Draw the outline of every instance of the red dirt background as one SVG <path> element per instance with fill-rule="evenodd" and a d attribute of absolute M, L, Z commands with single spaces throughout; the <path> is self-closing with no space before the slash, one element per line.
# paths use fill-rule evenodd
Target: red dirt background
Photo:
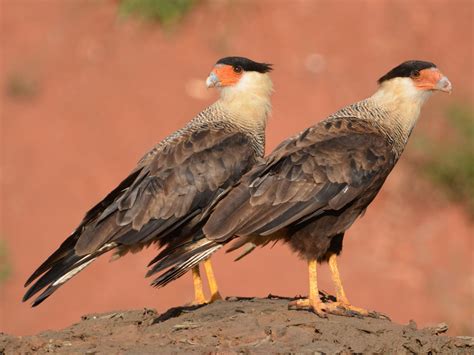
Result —
<path fill-rule="evenodd" d="M 1 0 L 1 33 L 1 215 L 0 236 L 7 244 L 12 271 L 8 281 L 0 285 L 0 331 L 20 335 L 68 326 L 86 313 L 153 307 L 159 311 L 191 301 L 193 294 L 189 275 L 161 290 L 152 289 L 144 275 L 147 263 L 156 253 L 153 248 L 110 264 L 104 256 L 35 310 L 21 302 L 24 280 L 70 233 L 88 209 L 122 179 L 146 150 L 182 125 L 217 97 L 216 91 L 205 91 L 203 82 L 215 61 L 222 56 L 241 55 L 275 64 L 273 76 L 275 87 L 273 116 L 268 127 L 268 151 L 286 137 L 314 123 L 340 107 L 370 95 L 376 89 L 376 79 L 401 61 L 414 58 L 434 61 L 453 82 L 453 95 L 435 95 L 425 107 L 414 137 L 425 131 L 438 139 L 446 134 L 443 112 L 452 103 L 473 103 L 473 2 L 468 0 L 440 1 L 202 1 L 176 29 L 164 31 L 160 26 L 117 18 L 117 1 Z M 355 305 L 383 312 L 402 324 L 413 318 L 422 326 L 447 321 L 453 334 L 473 334 L 474 294 L 472 223 L 463 208 L 448 201 L 439 188 L 421 178 L 409 156 L 415 149 L 413 142 L 364 217 L 347 233 L 341 267 L 348 295 Z M 307 284 L 306 265 L 282 245 L 259 250 L 236 264 L 230 255 L 219 253 L 213 260 L 223 295 L 253 296 L 306 294 Z M 26 100 L 9 95 L 6 87 L 15 75 L 31 80 L 37 94 Z M 326 265 L 320 274 L 322 288 L 332 291 Z"/>

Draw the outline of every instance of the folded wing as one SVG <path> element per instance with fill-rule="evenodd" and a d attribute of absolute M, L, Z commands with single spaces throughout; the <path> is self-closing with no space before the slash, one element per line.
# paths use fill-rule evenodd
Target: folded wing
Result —
<path fill-rule="evenodd" d="M 236 235 L 250 235 L 269 236 L 284 228 L 293 227 L 327 213 L 337 213 L 365 195 L 367 190 L 376 189 L 385 179 L 394 164 L 396 158 L 385 136 L 372 125 L 359 119 L 353 119 L 349 117 L 340 117 L 322 123 L 307 129 L 299 135 L 284 142 L 267 158 L 266 163 L 255 166 L 241 181 L 218 205 L 204 228 L 207 237 L 218 242 L 224 242 Z"/>
<path fill-rule="evenodd" d="M 25 287 L 37 279 L 24 296 L 24 302 L 46 287 L 42 294 L 35 300 L 34 305 L 39 304 L 59 287 L 83 269 L 102 254 L 114 249 L 120 254 L 139 249 L 151 243 L 157 243 L 162 246 L 185 231 L 190 232 L 205 219 L 209 210 L 226 189 L 228 189 L 251 167 L 255 160 L 255 152 L 250 138 L 245 133 L 230 132 L 205 125 L 198 130 L 167 140 L 142 159 L 136 169 L 115 189 L 88 212 L 79 226 L 61 245 L 32 275 L 27 281 Z"/>

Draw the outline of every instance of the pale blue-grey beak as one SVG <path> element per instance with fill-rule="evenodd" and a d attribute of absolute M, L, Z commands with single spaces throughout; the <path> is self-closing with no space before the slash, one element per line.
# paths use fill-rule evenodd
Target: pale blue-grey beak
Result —
<path fill-rule="evenodd" d="M 442 77 L 437 83 L 435 87 L 435 89 L 441 91 L 451 93 L 452 91 L 452 85 L 448 78 L 446 76 L 442 76 Z"/>
<path fill-rule="evenodd" d="M 217 87 L 220 86 L 220 81 L 217 75 L 213 72 L 212 71 L 206 80 L 206 86 L 209 88 L 213 87 Z"/>

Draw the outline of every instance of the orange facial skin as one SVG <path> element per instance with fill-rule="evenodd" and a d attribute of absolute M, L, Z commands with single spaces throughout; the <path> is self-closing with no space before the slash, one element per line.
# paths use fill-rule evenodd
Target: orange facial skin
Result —
<path fill-rule="evenodd" d="M 414 81 L 417 88 L 424 90 L 435 90 L 438 83 L 444 76 L 437 68 L 430 68 L 428 69 L 424 69 L 420 71 L 418 76 L 412 76 L 412 80 Z"/>
<path fill-rule="evenodd" d="M 242 75 L 243 71 L 242 68 L 237 69 L 230 65 L 220 64 L 217 64 L 212 71 L 219 79 L 219 86 L 224 87 L 233 85 L 237 83 Z"/>

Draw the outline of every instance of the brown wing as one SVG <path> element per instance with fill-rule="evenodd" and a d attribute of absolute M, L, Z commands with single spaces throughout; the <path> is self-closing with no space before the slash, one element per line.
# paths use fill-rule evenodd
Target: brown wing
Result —
<path fill-rule="evenodd" d="M 255 160 L 255 152 L 248 137 L 242 133 L 230 133 L 214 130 L 200 130 L 172 145 L 167 145 L 143 168 L 131 187 L 102 213 L 94 223 L 86 226 L 76 245 L 76 252 L 80 255 L 92 252 L 105 243 L 114 241 L 128 245 L 145 242 L 150 238 L 169 233 L 204 210 L 214 198 L 238 180 L 241 175 L 246 172 Z M 138 233 L 144 229 L 146 233 Z"/>
<path fill-rule="evenodd" d="M 369 189 L 382 183 L 395 164 L 396 158 L 386 137 L 368 122 L 345 117 L 323 122 L 284 142 L 266 159 L 266 163 L 259 164 L 243 177 L 241 181 L 223 200 L 219 202 L 204 228 L 207 238 L 222 242 L 228 240 L 235 235 L 255 235 L 268 236 L 284 228 L 298 224 L 328 212 L 341 210 L 363 195 Z"/>
<path fill-rule="evenodd" d="M 255 162 L 256 154 L 250 138 L 243 133 L 225 131 L 205 126 L 196 132 L 183 135 L 170 140 L 153 154 L 142 160 L 136 170 L 103 200 L 88 212 L 78 228 L 33 274 L 28 280 L 25 286 L 43 274 L 24 296 L 25 301 L 43 288 L 49 286 L 33 305 L 38 304 L 101 254 L 117 246 L 145 243 L 165 237 L 178 230 L 192 219 L 199 221 L 221 193 L 232 186 Z"/>

